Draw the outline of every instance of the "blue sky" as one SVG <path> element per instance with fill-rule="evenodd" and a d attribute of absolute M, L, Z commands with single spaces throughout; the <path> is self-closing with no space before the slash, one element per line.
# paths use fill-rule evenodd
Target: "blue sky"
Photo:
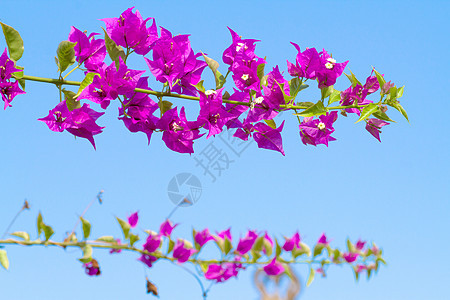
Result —
<path fill-rule="evenodd" d="M 225 2 L 163 1 L 92 1 L 54 2 L 13 1 L 2 4 L 0 20 L 21 32 L 26 51 L 20 62 L 29 76 L 58 77 L 54 58 L 59 41 L 66 40 L 72 25 L 82 30 L 100 32 L 104 23 L 98 19 L 119 16 L 127 7 L 135 6 L 144 17 L 155 17 L 158 24 L 177 34 L 190 34 L 193 51 L 203 51 L 221 63 L 222 52 L 231 43 L 227 25 L 246 38 L 259 39 L 256 54 L 267 57 L 268 65 L 286 71 L 286 58 L 293 62 L 296 52 L 290 41 L 296 42 L 302 47 L 324 48 L 340 61 L 349 60 L 348 66 L 362 81 L 368 76 L 372 65 L 398 86 L 406 85 L 402 103 L 410 116 L 410 124 L 396 112 L 389 114 L 396 122 L 382 129 L 382 144 L 375 140 L 354 117 L 338 119 L 333 136 L 338 139 L 327 147 L 306 147 L 301 143 L 295 117 L 287 115 L 283 138 L 286 156 L 250 145 L 238 156 L 225 145 L 226 135 L 195 143 L 196 156 L 211 143 L 226 152 L 233 161 L 213 183 L 196 164 L 195 156 L 183 155 L 169 151 L 158 136 L 154 135 L 149 147 L 144 134 L 130 134 L 118 119 L 114 106 L 99 120 L 105 131 L 96 137 L 97 151 L 85 140 L 52 132 L 37 119 L 46 115 L 59 99 L 57 90 L 51 85 L 27 82 L 27 95 L 16 97 L 11 108 L 0 112 L 1 167 L 0 178 L 0 230 L 4 230 L 26 197 L 33 209 L 24 213 L 14 225 L 11 231 L 28 230 L 34 234 L 35 218 L 40 210 L 46 222 L 55 228 L 55 239 L 61 239 L 74 225 L 78 216 L 101 189 L 105 190 L 103 206 L 94 205 L 85 216 L 93 225 L 93 236 L 121 234 L 113 216 L 124 217 L 139 209 L 141 229 L 156 229 L 174 207 L 167 194 L 167 185 L 175 175 L 185 172 L 194 174 L 202 182 L 202 195 L 195 205 L 177 210 L 173 218 L 180 225 L 174 233 L 181 237 L 190 235 L 191 228 L 221 230 L 231 226 L 235 237 L 249 229 L 266 230 L 278 236 L 289 235 L 299 230 L 306 243 L 314 243 L 323 231 L 333 239 L 333 245 L 344 248 L 346 238 L 374 241 L 383 248 L 388 265 L 369 281 L 364 278 L 356 284 L 350 268 L 331 267 L 326 279 L 319 278 L 301 294 L 304 299 L 447 299 L 450 267 L 445 250 L 449 247 L 450 199 L 448 112 L 450 108 L 448 93 L 449 4 L 445 1 L 418 2 L 414 1 L 341 1 L 316 1 L 309 3 L 294 1 Z M 145 273 L 157 284 L 162 299 L 200 299 L 200 291 L 193 277 L 169 263 L 159 263 L 146 272 L 133 254 L 110 255 L 101 251 L 94 253 L 102 266 L 102 276 L 93 279 L 84 274 L 77 251 L 13 246 L 7 248 L 11 264 L 10 271 L 0 271 L 1 299 L 77 299 L 82 293 L 92 299 L 146 299 L 152 297 L 145 294 Z M 254 269 L 250 268 L 236 279 L 213 287 L 209 299 L 257 299 L 257 292 L 251 281 Z M 312 88 L 300 96 L 306 101 L 317 100 L 318 91 Z M 132 68 L 146 70 L 146 64 L 140 59 L 131 60 Z M 334 87 L 341 90 L 349 85 L 343 76 Z M 299 266 L 297 272 L 305 282 L 308 269 Z M 207 69 L 204 74 L 212 82 Z M 78 73 L 72 80 L 82 79 Z M 186 107 L 196 108 L 191 102 Z"/>

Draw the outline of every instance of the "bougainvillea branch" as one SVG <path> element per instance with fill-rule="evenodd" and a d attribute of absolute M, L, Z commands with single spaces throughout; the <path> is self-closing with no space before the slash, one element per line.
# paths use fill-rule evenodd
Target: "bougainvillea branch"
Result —
<path fill-rule="evenodd" d="M 181 153 L 194 153 L 193 142 L 207 133 L 206 138 L 217 135 L 225 129 L 234 131 L 234 136 L 245 141 L 253 137 L 260 148 L 278 151 L 284 155 L 281 133 L 284 127 L 284 119 L 278 126 L 275 120 L 281 111 L 292 111 L 299 122 L 299 133 L 303 143 L 316 146 L 336 139 L 330 135 L 335 131 L 333 124 L 338 118 L 337 110 L 343 115 L 354 114 L 358 116 L 357 122 L 364 121 L 368 132 L 380 141 L 381 128 L 393 122 L 386 113 L 388 106 L 395 108 L 407 118 L 406 112 L 398 100 L 403 94 L 403 87 L 397 87 L 373 68 L 363 85 L 351 71 L 349 75 L 343 72 L 349 61 L 339 62 L 324 49 L 320 52 L 313 48 L 306 48 L 303 52 L 298 44 L 292 43 L 297 52 L 294 63 L 287 61 L 289 81 L 277 65 L 266 74 L 267 60 L 255 54 L 257 39 L 244 39 L 229 28 L 232 39 L 231 45 L 224 50 L 222 60 L 228 67 L 225 77 L 219 70 L 219 63 L 202 52 L 195 53 L 191 47 L 188 35 L 174 35 L 162 26 L 158 32 L 155 19 L 144 19 L 130 7 L 118 17 L 105 19 L 104 39 L 96 39 L 97 33 L 86 34 L 73 26 L 67 40 L 61 42 L 57 48 L 55 60 L 59 71 L 59 78 L 47 78 L 25 75 L 22 67 L 16 65 L 23 53 L 23 41 L 15 29 L 2 23 L 10 57 L 5 50 L 0 59 L 0 89 L 6 110 L 17 95 L 23 94 L 26 80 L 51 83 L 58 87 L 60 103 L 47 116 L 39 119 L 47 124 L 52 131 L 58 132 L 67 131 L 76 136 L 88 139 L 95 148 L 94 137 L 105 129 L 96 123 L 104 113 L 92 109 L 89 103 L 80 104 L 82 100 L 97 104 L 105 111 L 115 99 L 119 103 L 119 118 L 130 131 L 145 133 L 149 143 L 153 132 L 162 132 L 162 138 L 168 148 Z M 162 86 L 162 91 L 154 91 L 148 85 L 148 77 L 142 77 L 146 71 L 132 69 L 126 64 L 130 55 L 142 56 L 150 72 Z M 198 101 L 200 110 L 196 120 L 187 121 L 185 107 L 179 108 L 163 98 L 173 98 Z M 296 101 L 301 91 L 309 87 L 308 83 L 317 81 L 321 99 L 312 101 Z M 343 91 L 336 90 L 333 85 L 343 73 L 350 79 L 351 86 Z M 208 67 L 212 72 L 216 87 L 207 90 L 204 86 L 203 71 Z M 76 70 L 84 72 L 83 82 L 66 80 Z M 380 90 L 380 98 L 376 101 L 367 99 L 369 95 Z M 234 84 L 233 90 L 225 91 L 225 85 L 231 79 Z M 65 90 L 64 85 L 79 86 L 77 91 Z M 112 63 L 104 63 L 108 53 Z M 156 97 L 155 102 L 150 96 Z"/>
<path fill-rule="evenodd" d="M 278 275 L 288 271 L 287 265 L 305 264 L 311 267 L 307 285 L 311 284 L 316 273 L 326 276 L 327 269 L 333 265 L 350 265 L 357 279 L 363 271 L 370 277 L 372 273 L 378 271 L 380 263 L 385 264 L 381 250 L 373 242 L 370 246 L 365 241 L 359 240 L 354 243 L 347 239 L 347 249 L 343 251 L 332 247 L 326 235 L 322 234 L 312 248 L 301 239 L 298 231 L 291 237 L 276 238 L 263 231 L 259 232 L 250 230 L 234 244 L 230 228 L 212 235 L 207 228 L 201 231 L 193 230 L 191 241 L 180 238 L 175 238 L 173 232 L 178 225 L 166 219 L 161 225 L 158 231 L 145 230 L 145 238 L 142 243 L 139 234 L 132 232 L 138 222 L 138 215 L 137 211 L 126 219 L 116 218 L 122 231 L 124 240 L 111 236 L 103 236 L 90 241 L 91 223 L 81 216 L 81 233 L 72 232 L 62 241 L 57 241 L 50 239 L 54 234 L 53 228 L 45 223 L 40 212 L 37 219 L 37 238 L 32 240 L 29 233 L 22 231 L 10 233 L 15 238 L 1 239 L 0 246 L 20 245 L 25 246 L 54 246 L 64 248 L 77 248 L 84 254 L 79 260 L 85 269 L 86 273 L 91 276 L 97 276 L 101 274 L 99 261 L 93 258 L 94 249 L 108 249 L 112 255 L 124 251 L 133 252 L 138 256 L 137 260 L 151 268 L 156 261 L 168 261 L 181 266 L 196 277 L 214 283 L 224 282 L 233 277 L 238 277 L 239 271 L 251 266 L 261 267 L 267 275 Z M 215 244 L 219 250 L 219 259 L 203 259 L 199 257 L 201 250 L 210 244 Z M 9 262 L 5 250 L 0 250 L 0 263 L 5 269 L 9 268 Z M 194 270 L 188 269 L 189 265 L 194 266 Z M 205 290 L 201 283 L 204 295 Z"/>

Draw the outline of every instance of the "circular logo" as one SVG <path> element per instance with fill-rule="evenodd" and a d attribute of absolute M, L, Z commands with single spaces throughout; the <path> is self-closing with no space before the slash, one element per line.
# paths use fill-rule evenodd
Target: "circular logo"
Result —
<path fill-rule="evenodd" d="M 185 207 L 190 206 L 196 203 L 200 197 L 202 192 L 202 186 L 200 180 L 194 175 L 190 173 L 180 173 L 173 177 L 170 181 L 168 185 L 168 194 L 169 198 L 174 204 L 178 206 Z"/>

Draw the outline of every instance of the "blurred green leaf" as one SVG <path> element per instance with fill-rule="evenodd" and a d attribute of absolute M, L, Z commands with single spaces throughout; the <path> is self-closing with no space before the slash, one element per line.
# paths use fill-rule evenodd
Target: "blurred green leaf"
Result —
<path fill-rule="evenodd" d="M 15 236 L 21 238 L 25 241 L 29 241 L 30 239 L 30 237 L 28 233 L 26 232 L 21 231 L 17 232 L 11 233 L 12 236 Z"/>
<path fill-rule="evenodd" d="M 42 230 L 43 228 L 44 236 L 45 234 L 45 239 L 47 242 L 54 233 L 54 230 L 49 226 L 44 224 Z"/>
<path fill-rule="evenodd" d="M 0 263 L 3 267 L 4 268 L 7 270 L 9 269 L 9 261 L 7 256 L 7 252 L 4 250 L 0 250 Z"/>
<path fill-rule="evenodd" d="M 82 262 L 84 263 L 88 263 L 92 260 L 92 256 L 93 250 L 91 246 L 90 245 L 86 245 L 86 246 L 82 248 L 83 253 L 83 257 L 78 260 Z"/>
<path fill-rule="evenodd" d="M 140 240 L 139 236 L 134 234 L 130 234 L 129 237 L 130 242 L 130 246 L 133 246 L 135 242 L 136 242 Z"/>
<path fill-rule="evenodd" d="M 39 212 L 37 219 L 37 226 L 38 236 L 42 233 L 43 219 L 42 214 Z"/>
<path fill-rule="evenodd" d="M 82 227 L 84 239 L 86 239 L 90 236 L 91 228 L 91 224 L 86 220 L 82 217 L 80 217 L 80 219 L 82 223 Z"/>
<path fill-rule="evenodd" d="M 167 254 L 169 254 L 173 250 L 175 243 L 171 238 L 169 241 Z"/>
<path fill-rule="evenodd" d="M 103 237 L 99 237 L 99 238 L 95 240 L 97 241 L 109 243 L 116 243 L 116 241 L 113 236 L 101 236 Z"/>
<path fill-rule="evenodd" d="M 306 286 L 309 287 L 313 281 L 315 276 L 315 270 L 311 267 L 310 266 L 310 271 L 307 281 Z"/>
<path fill-rule="evenodd" d="M 323 244 L 316 244 L 313 251 L 313 255 L 314 257 L 320 255 L 325 247 L 325 245 Z"/>
<path fill-rule="evenodd" d="M 117 217 L 116 218 L 122 230 L 123 234 L 126 240 L 127 239 L 129 238 L 129 234 L 130 228 L 131 228 L 129 223 Z"/>

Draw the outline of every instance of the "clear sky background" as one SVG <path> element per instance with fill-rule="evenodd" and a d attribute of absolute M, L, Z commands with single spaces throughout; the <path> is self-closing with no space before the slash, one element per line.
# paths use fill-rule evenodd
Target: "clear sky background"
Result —
<path fill-rule="evenodd" d="M 113 216 L 125 217 L 138 209 L 141 217 L 139 229 L 156 229 L 174 206 L 167 196 L 167 186 L 172 177 L 181 172 L 190 172 L 201 180 L 203 188 L 201 197 L 195 205 L 177 211 L 172 219 L 181 224 L 173 234 L 188 237 L 192 228 L 218 230 L 232 227 L 235 238 L 248 229 L 266 230 L 280 237 L 299 231 L 306 242 L 313 244 L 323 231 L 332 238 L 334 246 L 345 248 L 345 238 L 373 240 L 383 248 L 388 265 L 369 281 L 364 278 L 357 284 L 349 267 L 331 267 L 325 279 L 319 278 L 308 288 L 303 290 L 301 299 L 448 299 L 449 263 L 450 195 L 448 113 L 450 6 L 448 1 L 309 1 L 241 1 L 146 1 L 1 1 L 0 20 L 20 31 L 25 43 L 25 52 L 20 62 L 29 76 L 58 77 L 54 59 L 59 41 L 67 39 L 71 25 L 89 32 L 101 32 L 102 18 L 117 17 L 127 8 L 135 5 L 144 17 L 155 17 L 159 26 L 164 26 L 176 34 L 190 34 L 193 51 L 203 51 L 220 62 L 222 73 L 227 69 L 221 61 L 222 52 L 231 42 L 228 25 L 245 38 L 259 39 L 256 54 L 267 57 L 268 67 L 278 66 L 286 72 L 286 58 L 293 62 L 296 52 L 290 41 L 298 43 L 303 49 L 307 47 L 326 48 L 339 61 L 350 60 L 348 66 L 360 80 L 365 80 L 373 66 L 399 86 L 406 85 L 401 102 L 409 114 L 410 124 L 395 110 L 389 116 L 399 122 L 383 128 L 382 143 L 374 139 L 354 117 L 338 119 L 333 136 L 338 139 L 327 147 L 306 147 L 301 143 L 295 118 L 287 114 L 283 138 L 286 156 L 251 145 L 238 157 L 217 137 L 195 143 L 196 155 L 212 141 L 216 147 L 222 147 L 234 162 L 213 183 L 196 164 L 193 156 L 178 154 L 167 149 L 156 133 L 148 147 L 145 134 L 130 134 L 118 118 L 114 102 L 99 122 L 106 130 L 96 137 L 97 151 L 84 139 L 75 139 L 68 133 L 56 134 L 36 119 L 46 116 L 59 100 L 57 89 L 51 85 L 27 82 L 27 94 L 14 99 L 12 108 L 0 112 L 0 158 L 0 231 L 4 230 L 26 197 L 33 208 L 22 215 L 10 231 L 29 230 L 35 236 L 35 220 L 39 210 L 56 232 L 54 238 L 61 239 L 73 228 L 78 216 L 101 189 L 105 190 L 103 206 L 94 205 L 85 216 L 93 224 L 92 235 L 121 235 Z M 78 261 L 79 251 L 47 248 L 11 246 L 7 248 L 11 264 L 9 271 L 0 270 L 0 299 L 11 300 L 34 299 L 148 299 L 153 297 L 145 293 L 145 275 L 143 267 L 132 253 L 110 255 L 105 251 L 96 251 L 94 255 L 101 263 L 103 276 L 95 278 L 88 277 Z M 160 262 L 146 273 L 157 285 L 162 299 L 201 299 L 200 290 L 194 278 L 172 264 Z M 214 287 L 208 299 L 257 299 L 257 292 L 252 283 L 253 267 L 234 279 Z M 312 91 L 300 95 L 304 101 L 317 101 L 319 91 L 310 87 Z M 147 66 L 142 59 L 132 59 L 131 68 L 146 70 Z M 335 86 L 339 91 L 348 87 L 349 81 L 343 76 Z M 308 268 L 299 266 L 296 270 L 305 282 Z M 203 74 L 212 82 L 208 69 Z M 0 47 L 5 47 L 4 39 L 0 39 Z M 174 101 L 179 107 L 186 102 Z M 81 73 L 70 78 L 81 79 Z"/>

